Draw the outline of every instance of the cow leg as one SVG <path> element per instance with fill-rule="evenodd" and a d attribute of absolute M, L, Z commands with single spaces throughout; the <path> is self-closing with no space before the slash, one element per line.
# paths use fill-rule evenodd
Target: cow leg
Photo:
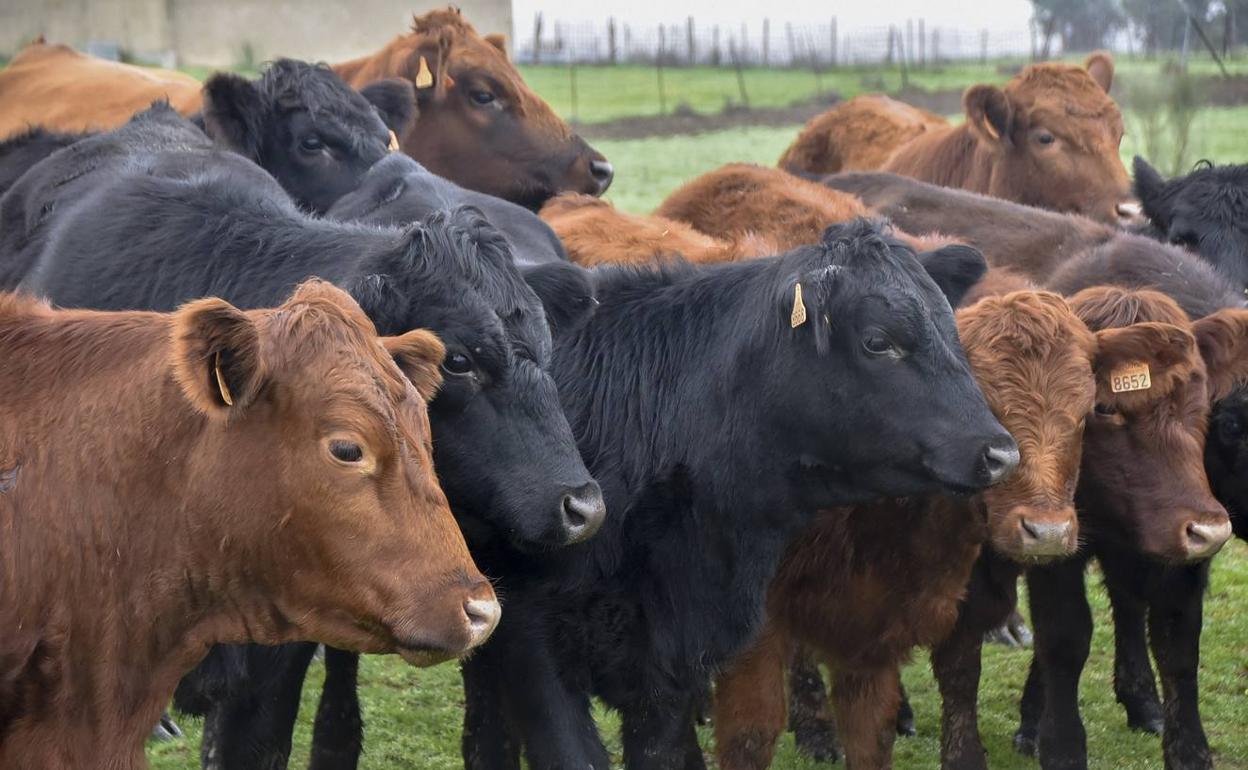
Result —
<path fill-rule="evenodd" d="M 964 621 L 968 613 L 962 612 L 952 634 L 932 650 L 931 663 L 942 700 L 941 751 L 941 767 L 945 770 L 987 770 L 986 755 L 978 728 L 978 692 L 981 676 L 981 661 L 983 636 L 979 629 Z"/>
<path fill-rule="evenodd" d="M 1035 651 L 1043 674 L 1044 708 L 1039 725 L 1039 759 L 1043 770 L 1085 770 L 1087 765 L 1086 736 L 1078 707 L 1078 684 L 1090 650 L 1092 619 L 1084 582 L 1084 562 L 1078 558 L 1063 562 L 1032 568 L 1027 573 L 1035 636 Z"/>
<path fill-rule="evenodd" d="M 903 684 L 899 684 L 899 693 L 900 701 L 895 722 L 896 735 L 904 737 L 915 737 L 917 733 L 915 722 L 915 715 L 909 700 L 908 693 Z"/>
<path fill-rule="evenodd" d="M 836 725 L 842 742 L 847 768 L 851 770 L 887 770 L 891 767 L 892 749 L 896 734 L 895 722 L 900 700 L 900 679 L 898 667 L 886 667 L 873 669 L 863 668 L 856 670 L 833 669 L 833 699 Z"/>
<path fill-rule="evenodd" d="M 830 717 L 830 707 L 823 679 L 817 663 L 804 646 L 796 644 L 793 648 L 789 666 L 789 714 L 788 727 L 794 734 L 796 746 L 799 752 L 812 760 L 820 762 L 836 762 L 840 757 L 834 722 Z"/>
<path fill-rule="evenodd" d="M 358 694 L 358 676 L 359 654 L 326 646 L 325 651 L 325 680 L 314 725 L 309 770 L 355 770 L 362 750 L 363 725 Z"/>
<path fill-rule="evenodd" d="M 204 738 L 201 747 L 201 762 L 204 770 L 279 770 L 288 766 L 292 738 L 306 672 L 317 647 L 315 643 L 297 643 L 274 648 L 249 647 L 246 654 L 259 660 L 248 664 L 253 670 L 253 680 L 262 668 L 263 680 L 254 682 L 251 691 L 232 693 L 224 700 L 215 704 L 206 718 Z"/>
<path fill-rule="evenodd" d="M 621 710 L 621 733 L 625 767 L 629 770 L 705 770 L 705 762 L 697 743 L 696 733 L 693 726 L 696 713 L 696 693 L 681 693 L 667 692 L 660 695 L 627 703 Z"/>
<path fill-rule="evenodd" d="M 770 766 L 778 739 L 784 728 L 786 715 L 784 673 L 787 651 L 783 635 L 769 625 L 760 636 L 756 644 L 735 659 L 719 677 L 716 683 L 714 721 L 716 755 L 720 770 L 765 770 Z"/>
<path fill-rule="evenodd" d="M 520 738 L 508 718 L 504 699 L 502 677 L 505 670 L 497 659 L 497 646 L 488 644 L 461 663 L 461 670 L 465 693 L 465 709 L 462 747 L 465 770 L 520 770 Z"/>
<path fill-rule="evenodd" d="M 1164 696 L 1164 729 L 1161 736 L 1166 770 L 1207 770 L 1214 766 L 1199 712 L 1198 687 L 1199 649 L 1203 609 L 1203 593 L 1207 585 L 1208 562 L 1198 565 L 1170 568 L 1165 571 L 1159 590 L 1155 592 L 1149 610 L 1149 628 L 1153 651 L 1157 660 Z"/>
<path fill-rule="evenodd" d="M 1114 687 L 1117 700 L 1126 709 L 1129 728 L 1160 736 L 1163 726 L 1161 705 L 1149 656 L 1145 627 L 1148 607 L 1145 599 L 1123 582 L 1133 578 L 1130 574 L 1116 575 L 1112 559 L 1101 558 L 1106 571 L 1105 582 L 1110 598 L 1114 628 L 1115 653 L 1114 662 Z"/>
<path fill-rule="evenodd" d="M 1020 725 L 1014 736 L 1014 745 L 1017 752 L 1026 756 L 1035 757 L 1037 752 L 1036 746 L 1040 720 L 1044 710 L 1044 692 L 1043 679 L 1038 658 L 1033 654 L 1020 703 Z"/>

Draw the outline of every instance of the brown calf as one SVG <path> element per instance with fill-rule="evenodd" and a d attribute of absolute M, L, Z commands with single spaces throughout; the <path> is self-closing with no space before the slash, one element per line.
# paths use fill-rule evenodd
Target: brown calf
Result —
<path fill-rule="evenodd" d="M 926 131 L 948 128 L 948 122 L 939 115 L 880 94 L 864 94 L 852 98 L 812 118 L 782 155 L 778 163 L 779 168 L 810 174 L 828 174 L 858 170 L 872 170 L 882 168 L 897 149 Z"/>
<path fill-rule="evenodd" d="M 899 702 L 898 669 L 916 645 L 937 645 L 952 631 L 971 571 L 984 544 L 1012 559 L 1031 561 L 1065 556 L 1075 551 L 1077 528 L 1073 500 L 1084 420 L 1093 407 L 1094 365 L 1125 346 L 1133 350 L 1140 338 L 1156 342 L 1157 331 L 1146 327 L 1093 336 L 1056 294 L 1026 291 L 988 299 L 958 313 L 958 326 L 971 366 L 995 414 L 1019 442 L 1021 462 L 1013 477 L 971 500 L 943 497 L 882 503 L 827 513 L 790 549 L 772 584 L 769 596 L 770 627 L 760 643 L 718 682 L 716 708 L 717 749 L 722 770 L 766 768 L 785 719 L 783 672 L 790 638 L 814 649 L 833 670 L 835 711 L 850 768 L 889 767 L 894 720 Z"/>
<path fill-rule="evenodd" d="M 958 126 L 912 128 L 916 118 L 908 114 L 900 123 L 911 128 L 865 133 L 865 141 L 896 140 L 910 136 L 877 168 L 945 186 L 961 188 L 1043 208 L 1080 213 L 1111 224 L 1118 220 L 1118 205 L 1129 195 L 1129 177 L 1118 153 L 1124 127 L 1120 110 L 1108 93 L 1113 77 L 1113 60 L 1107 53 L 1099 52 L 1088 57 L 1085 67 L 1049 62 L 1027 66 L 1003 87 L 981 84 L 968 88 L 963 97 L 966 120 Z M 817 146 L 835 141 L 841 145 L 859 141 L 851 129 L 873 118 L 887 125 L 897 124 L 896 109 L 876 98 L 853 100 L 833 108 L 817 122 L 825 128 L 824 133 L 805 131 L 798 139 L 815 149 L 789 148 L 784 157 L 795 159 L 817 153 Z M 837 154 L 847 157 L 880 156 L 885 148 L 871 150 L 843 147 Z M 813 173 L 851 169 L 822 167 L 793 169 Z"/>
<path fill-rule="evenodd" d="M 373 326 L 344 291 L 313 281 L 276 310 L 243 312 L 218 299 L 196 300 L 172 314 L 59 311 L 18 295 L 0 297 L 0 628 L 0 768 L 144 767 L 143 741 L 180 680 L 215 643 L 315 641 L 367 652 L 396 652 L 418 666 L 460 656 L 490 635 L 500 612 L 491 586 L 475 568 L 434 474 L 425 402 L 438 388 L 443 345 L 422 330 L 378 341 Z"/>

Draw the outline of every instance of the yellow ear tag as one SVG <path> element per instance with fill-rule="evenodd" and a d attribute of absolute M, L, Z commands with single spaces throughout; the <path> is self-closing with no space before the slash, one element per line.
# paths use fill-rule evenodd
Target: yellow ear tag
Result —
<path fill-rule="evenodd" d="M 1110 373 L 1111 392 L 1116 393 L 1146 390 L 1151 388 L 1151 380 L 1149 366 L 1145 363 L 1134 363 L 1124 365 Z"/>
<path fill-rule="evenodd" d="M 400 146 L 395 132 L 392 129 L 389 133 L 389 143 L 387 148 L 389 152 L 395 152 L 399 150 Z"/>
<path fill-rule="evenodd" d="M 234 406 L 233 398 L 227 385 L 221 369 L 220 358 L 220 353 L 216 353 L 214 371 L 217 384 L 222 398 L 227 406 Z"/>
<path fill-rule="evenodd" d="M 419 60 L 419 69 L 415 79 L 414 84 L 417 89 L 424 89 L 433 86 L 434 80 L 425 57 L 421 56 Z"/>
<path fill-rule="evenodd" d="M 806 322 L 807 318 L 807 314 L 802 295 L 802 288 L 800 282 L 795 284 L 795 289 L 793 307 L 790 320 L 791 324 L 791 328 L 797 328 Z"/>

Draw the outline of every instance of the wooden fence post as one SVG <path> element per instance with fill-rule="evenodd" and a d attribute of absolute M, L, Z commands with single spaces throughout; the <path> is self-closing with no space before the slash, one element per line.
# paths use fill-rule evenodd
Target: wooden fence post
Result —
<path fill-rule="evenodd" d="M 535 17 L 533 39 L 533 60 L 535 64 L 540 63 L 541 57 L 541 44 L 543 17 L 541 12 L 538 12 Z"/>

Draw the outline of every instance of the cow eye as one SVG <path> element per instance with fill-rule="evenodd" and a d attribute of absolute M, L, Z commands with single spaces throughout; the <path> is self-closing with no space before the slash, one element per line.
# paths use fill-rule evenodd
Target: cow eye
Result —
<path fill-rule="evenodd" d="M 320 137 L 314 135 L 310 135 L 301 139 L 300 148 L 304 151 L 310 153 L 320 152 L 324 147 L 324 144 Z"/>
<path fill-rule="evenodd" d="M 472 371 L 473 366 L 471 359 L 465 354 L 457 352 L 452 352 L 447 354 L 443 362 L 442 367 L 448 374 L 460 376 L 467 374 Z"/>
<path fill-rule="evenodd" d="M 1047 145 L 1051 144 L 1055 141 L 1055 137 L 1049 133 L 1045 132 L 1040 134 L 1036 137 L 1038 142 L 1043 145 Z"/>
<path fill-rule="evenodd" d="M 341 440 L 335 440 L 330 442 L 329 449 L 334 458 L 342 462 L 354 464 L 360 462 L 363 458 L 363 450 L 359 445 L 353 442 Z"/>
<path fill-rule="evenodd" d="M 491 92 L 487 90 L 481 90 L 479 89 L 470 91 L 470 98 L 477 104 L 483 106 L 493 104 L 496 100 L 496 96 Z"/>
<path fill-rule="evenodd" d="M 1118 415 L 1118 411 L 1112 407 L 1099 403 L 1094 406 L 1094 412 L 1097 416 L 1104 417 L 1113 417 Z"/>
<path fill-rule="evenodd" d="M 901 352 L 888 336 L 882 332 L 878 331 L 871 331 L 866 333 L 862 339 L 862 346 L 867 353 L 874 356 L 886 356 L 901 357 Z"/>
<path fill-rule="evenodd" d="M 1188 247 L 1197 245 L 1198 239 L 1194 232 L 1183 230 L 1185 231 L 1175 231 L 1170 234 L 1170 242 L 1175 245 Z"/>

